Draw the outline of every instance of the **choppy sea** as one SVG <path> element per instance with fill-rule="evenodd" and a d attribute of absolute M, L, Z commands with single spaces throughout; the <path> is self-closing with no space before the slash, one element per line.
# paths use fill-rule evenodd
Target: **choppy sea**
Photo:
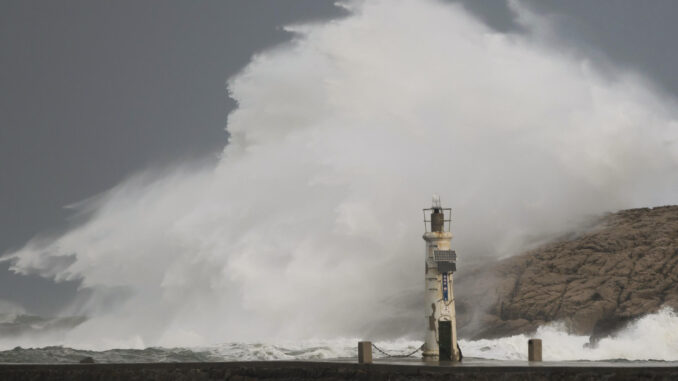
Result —
<path fill-rule="evenodd" d="M 511 362 L 527 360 L 527 340 L 534 337 L 542 339 L 543 347 L 543 357 L 545 361 L 566 362 L 665 363 L 678 363 L 678 317 L 674 311 L 665 309 L 656 313 L 645 316 L 613 336 L 591 343 L 588 336 L 579 336 L 568 333 L 564 326 L 555 323 L 540 328 L 532 335 L 519 335 L 489 340 L 460 340 L 459 344 L 465 357 L 474 361 L 494 361 Z M 291 341 L 270 343 L 252 342 L 234 342 L 198 347 L 181 347 L 169 348 L 159 347 L 94 350 L 87 348 L 72 348 L 64 346 L 28 347 L 7 347 L 10 341 L 0 339 L 0 363 L 76 363 L 89 356 L 97 363 L 187 362 L 275 360 L 347 360 L 357 358 L 357 344 L 362 338 L 335 338 L 337 339 Z M 389 355 L 403 355 L 415 352 L 410 359 L 419 359 L 422 353 L 416 352 L 423 342 L 415 340 L 399 339 L 386 341 L 377 341 L 373 343 Z M 373 353 L 375 359 L 388 359 L 387 355 L 375 349 Z"/>
<path fill-rule="evenodd" d="M 204 347 L 178 348 L 153 347 L 142 349 L 114 349 L 98 351 L 57 346 L 51 346 L 39 348 L 26 348 L 18 347 L 0 352 L 0 363 L 77 363 L 86 358 L 90 357 L 98 363 L 193 362 L 277 360 L 338 361 L 357 359 L 357 339 L 338 339 L 330 340 L 305 341 L 296 343 L 228 343 Z M 464 353 L 465 359 L 477 364 L 494 365 L 526 360 L 527 352 L 527 338 L 521 335 L 510 338 L 493 340 L 467 341 L 460 341 L 460 345 Z M 678 359 L 678 352 L 674 352 L 670 358 L 656 358 L 650 354 L 644 358 L 629 358 L 601 355 L 594 349 L 581 347 L 580 355 L 560 357 L 556 354 L 563 352 L 553 349 L 560 344 L 554 341 L 553 345 L 544 347 L 544 361 L 561 361 L 580 362 L 601 361 L 619 363 L 675 363 Z M 373 350 L 373 357 L 379 360 L 414 361 L 421 358 L 421 353 L 416 350 L 421 346 L 421 342 L 404 340 L 374 342 L 378 347 L 391 355 L 405 355 L 415 352 L 411 357 L 399 358 L 392 358 L 377 350 Z"/>

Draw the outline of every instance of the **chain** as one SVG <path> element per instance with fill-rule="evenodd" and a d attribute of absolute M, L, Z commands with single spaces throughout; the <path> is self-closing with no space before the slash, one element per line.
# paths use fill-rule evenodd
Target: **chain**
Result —
<path fill-rule="evenodd" d="M 388 357 L 397 358 L 404 358 L 409 357 L 413 355 L 422 349 L 423 345 L 412 352 L 408 354 L 400 355 L 394 355 L 390 354 L 378 347 L 374 344 L 372 344 L 372 348 L 373 347 L 379 352 Z"/>

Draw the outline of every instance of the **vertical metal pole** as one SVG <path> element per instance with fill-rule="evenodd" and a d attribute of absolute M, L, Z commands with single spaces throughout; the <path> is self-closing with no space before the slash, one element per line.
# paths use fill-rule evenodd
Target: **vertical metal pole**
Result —
<path fill-rule="evenodd" d="M 369 341 L 362 341 L 358 343 L 358 355 L 359 363 L 364 364 L 372 363 L 372 343 Z"/>
<path fill-rule="evenodd" d="M 542 339 L 529 339 L 528 342 L 528 361 L 534 362 L 538 362 L 542 361 Z"/>

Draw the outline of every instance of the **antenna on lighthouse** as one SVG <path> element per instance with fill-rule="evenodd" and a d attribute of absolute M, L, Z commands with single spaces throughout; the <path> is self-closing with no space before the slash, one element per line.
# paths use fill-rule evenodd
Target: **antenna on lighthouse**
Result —
<path fill-rule="evenodd" d="M 437 209 L 443 208 L 441 207 L 441 203 L 440 196 L 437 194 L 433 194 L 432 199 L 432 208 Z"/>

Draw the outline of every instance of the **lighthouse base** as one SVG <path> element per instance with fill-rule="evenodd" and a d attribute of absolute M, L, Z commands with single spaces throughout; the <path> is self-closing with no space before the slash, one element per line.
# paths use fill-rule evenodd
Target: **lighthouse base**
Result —
<path fill-rule="evenodd" d="M 424 351 L 422 354 L 424 361 L 437 361 L 439 358 L 439 353 L 437 352 L 430 352 Z"/>

